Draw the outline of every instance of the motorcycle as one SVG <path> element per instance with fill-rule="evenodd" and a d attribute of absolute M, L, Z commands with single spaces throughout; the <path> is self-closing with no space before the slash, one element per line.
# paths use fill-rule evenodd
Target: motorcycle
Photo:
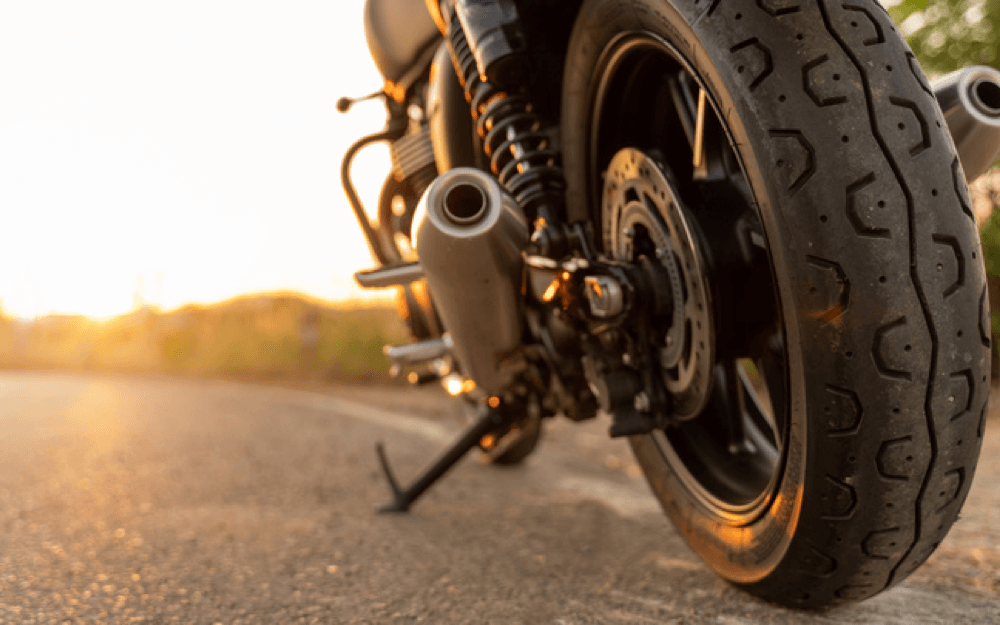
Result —
<path fill-rule="evenodd" d="M 367 43 L 384 82 L 387 127 L 354 143 L 343 160 L 342 183 L 378 267 L 355 275 L 365 288 L 395 288 L 414 342 L 384 350 L 394 372 L 417 384 L 441 384 L 471 415 L 468 430 L 406 489 L 397 482 L 381 445 L 377 450 L 394 498 L 383 510 L 402 513 L 470 449 L 479 447 L 496 463 L 518 463 L 536 448 L 544 420 L 558 414 L 578 422 L 609 415 L 609 436 L 627 438 L 655 496 L 686 542 L 719 575 L 756 596 L 791 607 L 814 608 L 871 597 L 906 578 L 935 550 L 957 518 L 971 484 L 983 436 L 990 379 L 990 321 L 982 252 L 966 182 L 987 170 L 1000 154 L 1000 71 L 969 67 L 930 84 L 886 11 L 876 1 L 726 0 L 366 0 Z M 357 151 L 375 142 L 389 143 L 393 165 L 370 220 L 349 177 Z M 337 106 L 344 113 L 355 101 L 344 97 Z"/>

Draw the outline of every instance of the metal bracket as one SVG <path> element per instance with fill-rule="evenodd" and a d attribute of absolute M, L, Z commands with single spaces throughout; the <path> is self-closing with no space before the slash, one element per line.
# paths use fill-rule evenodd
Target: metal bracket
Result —
<path fill-rule="evenodd" d="M 403 286 L 422 279 L 425 275 L 419 262 L 411 262 L 388 265 L 384 265 L 375 269 L 356 272 L 354 278 L 361 287 L 368 289 L 377 289 Z"/>

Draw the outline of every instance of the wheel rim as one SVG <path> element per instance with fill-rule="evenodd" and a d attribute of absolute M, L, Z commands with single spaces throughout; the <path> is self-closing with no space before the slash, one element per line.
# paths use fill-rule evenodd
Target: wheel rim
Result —
<path fill-rule="evenodd" d="M 598 65 L 591 130 L 590 159 L 591 198 L 601 198 L 609 187 L 609 169 L 622 150 L 637 149 L 659 168 L 675 194 L 695 236 L 713 310 L 711 383 L 699 414 L 651 435 L 664 460 L 688 491 L 716 517 L 730 524 L 745 524 L 764 512 L 776 493 L 785 462 L 788 424 L 788 369 L 781 310 L 767 239 L 742 163 L 710 93 L 705 92 L 701 133 L 698 128 L 698 97 L 704 83 L 681 54 L 668 43 L 650 33 L 628 33 L 610 44 Z M 614 240 L 605 233 L 602 239 L 607 254 L 613 254 Z M 699 142 L 703 153 L 701 166 L 694 166 L 693 156 Z M 594 218 L 606 230 L 607 213 Z"/>

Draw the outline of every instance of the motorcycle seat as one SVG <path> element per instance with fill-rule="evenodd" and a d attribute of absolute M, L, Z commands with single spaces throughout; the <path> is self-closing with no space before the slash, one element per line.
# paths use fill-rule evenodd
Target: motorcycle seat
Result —
<path fill-rule="evenodd" d="M 365 34 L 371 55 L 383 78 L 394 83 L 399 81 L 418 61 L 425 50 L 436 42 L 440 35 L 439 31 L 428 11 L 425 0 L 366 0 L 364 15 Z"/>

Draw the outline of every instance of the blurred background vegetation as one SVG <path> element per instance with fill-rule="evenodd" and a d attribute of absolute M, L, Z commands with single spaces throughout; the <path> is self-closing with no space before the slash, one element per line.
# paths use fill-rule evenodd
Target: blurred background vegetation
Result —
<path fill-rule="evenodd" d="M 889 12 L 905 36 L 925 71 L 932 79 L 967 65 L 980 64 L 1000 69 L 1000 0 L 903 0 L 889 7 Z M 994 362 L 993 375 L 997 377 L 1000 361 L 997 350 L 1000 336 L 1000 211 L 993 210 L 1000 204 L 1000 170 L 997 163 L 991 172 L 972 183 L 971 190 L 980 226 L 990 294 Z"/>
<path fill-rule="evenodd" d="M 387 368 L 381 351 L 382 345 L 406 342 L 407 333 L 394 308 L 386 304 L 365 306 L 333 305 L 294 294 L 248 296 L 210 306 L 188 306 L 167 314 L 146 308 L 102 322 L 83 317 L 53 315 L 30 321 L 16 320 L 0 312 L 0 368 L 65 369 L 267 379 L 388 381 Z M 931 79 L 969 64 L 983 64 L 1000 68 L 1000 0 L 887 0 L 888 9 Z M 972 185 L 990 284 L 994 346 L 1000 333 L 1000 211 L 993 210 L 1000 202 L 1000 169 L 996 168 Z"/>
<path fill-rule="evenodd" d="M 904 0 L 889 8 L 889 13 L 899 26 L 925 71 L 930 76 L 941 75 L 969 64 L 979 64 L 998 67 L 1000 38 L 1000 0 Z"/>
<path fill-rule="evenodd" d="M 102 322 L 82 316 L 51 315 L 26 322 L 0 314 L 0 369 L 62 369 L 108 372 L 185 375 L 264 380 L 352 381 L 357 382 L 388 381 L 387 368 L 382 352 L 383 345 L 404 342 L 408 334 L 395 309 L 388 305 L 331 305 L 296 294 L 275 294 L 243 297 L 210 306 L 188 306 L 166 314 L 146 307 Z"/>

